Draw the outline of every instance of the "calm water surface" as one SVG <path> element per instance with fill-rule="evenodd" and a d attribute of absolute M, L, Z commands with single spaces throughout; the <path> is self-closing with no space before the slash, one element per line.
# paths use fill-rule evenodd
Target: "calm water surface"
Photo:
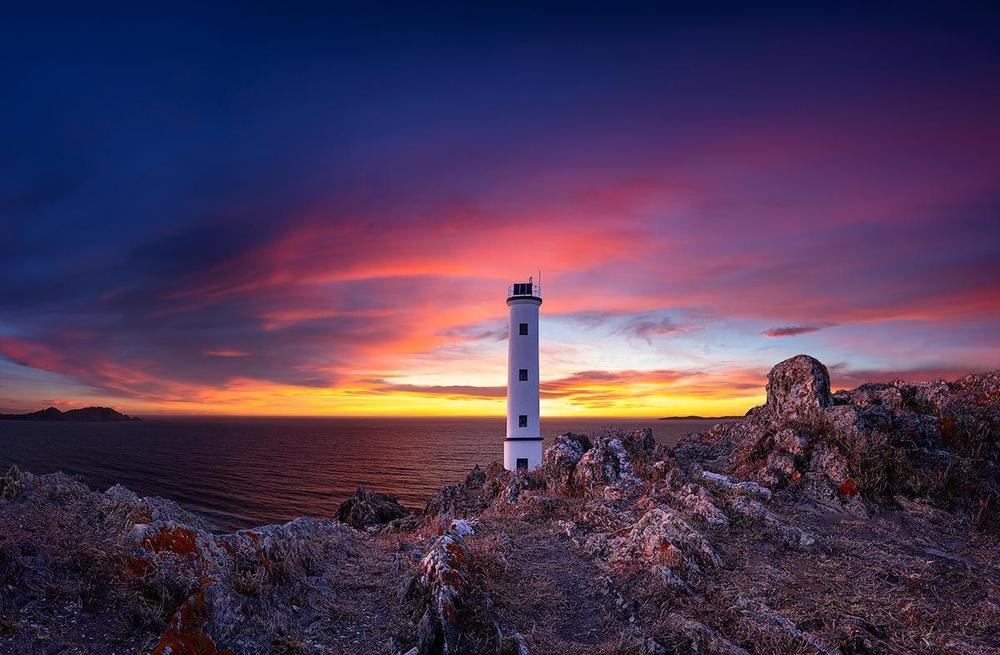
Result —
<path fill-rule="evenodd" d="M 0 421 L 0 468 L 15 464 L 28 471 L 46 473 L 59 470 L 83 476 L 90 486 L 103 489 L 119 482 L 140 494 L 168 497 L 205 518 L 213 529 L 226 530 L 288 520 L 298 516 L 330 517 L 359 484 L 393 495 L 410 508 L 419 508 L 444 484 L 461 481 L 473 466 L 501 459 L 504 418 L 153 418 L 138 422 L 112 423 L 60 423 Z M 672 446 L 684 434 L 710 428 L 717 420 L 703 419 L 661 421 L 645 419 L 551 419 L 542 419 L 546 447 L 555 436 L 566 431 L 589 433 L 605 425 L 650 426 L 659 442 Z"/>

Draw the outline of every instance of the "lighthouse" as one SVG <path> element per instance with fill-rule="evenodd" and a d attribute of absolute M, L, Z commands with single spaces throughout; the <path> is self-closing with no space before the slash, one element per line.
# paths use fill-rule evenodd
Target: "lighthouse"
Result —
<path fill-rule="evenodd" d="M 532 470 L 541 464 L 543 450 L 540 426 L 539 383 L 539 309 L 542 302 L 540 286 L 530 278 L 527 283 L 513 283 L 508 289 L 506 300 L 509 310 L 508 371 L 507 394 L 507 419 L 506 438 L 504 442 L 504 467 L 509 470 Z"/>

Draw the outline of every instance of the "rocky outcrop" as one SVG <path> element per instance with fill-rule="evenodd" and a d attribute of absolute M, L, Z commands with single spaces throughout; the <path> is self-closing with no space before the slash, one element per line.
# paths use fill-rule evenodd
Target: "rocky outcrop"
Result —
<path fill-rule="evenodd" d="M 371 491 L 364 487 L 358 487 L 354 495 L 342 503 L 338 508 L 337 517 L 339 521 L 359 530 L 375 529 L 394 520 L 404 517 L 408 514 L 408 510 L 400 504 L 394 496 Z"/>
<path fill-rule="evenodd" d="M 768 374 L 766 406 L 771 413 L 785 421 L 805 420 L 814 417 L 825 408 L 833 404 L 830 387 L 830 380 L 827 368 L 815 358 L 805 355 L 798 355 L 775 365 Z"/>
<path fill-rule="evenodd" d="M 302 518 L 283 525 L 270 525 L 225 535 L 213 535 L 195 518 L 170 501 L 159 498 L 143 498 L 118 485 L 104 492 L 91 491 L 85 484 L 61 473 L 39 476 L 13 469 L 4 479 L 0 496 L 0 525 L 32 528 L 0 531 L 0 575 L 14 591 L 5 595 L 3 608 L 30 607 L 57 589 L 55 598 L 66 598 L 92 612 L 78 615 L 78 626 L 51 623 L 43 635 L 68 629 L 96 630 L 102 620 L 131 626 L 132 643 L 125 651 L 170 655 L 179 653 L 242 654 L 266 652 L 284 633 L 296 630 L 302 605 L 308 601 L 320 608 L 326 601 L 326 584 L 341 573 L 341 562 L 360 547 L 354 532 L 342 524 Z M 11 652 L 43 652 L 32 633 L 21 631 Z"/>
<path fill-rule="evenodd" d="M 610 565 L 649 567 L 663 565 L 675 570 L 680 569 L 692 575 L 700 574 L 702 567 L 714 567 L 722 564 L 721 556 L 714 550 L 706 538 L 673 509 L 664 506 L 648 510 L 622 536 L 613 538 L 610 547 Z"/>
<path fill-rule="evenodd" d="M 587 436 L 573 433 L 566 433 L 557 437 L 554 444 L 544 451 L 543 467 L 546 478 L 564 489 L 569 489 L 574 471 L 577 465 L 583 457 L 592 447 L 591 441 Z"/>
<path fill-rule="evenodd" d="M 1000 472 L 1000 421 L 994 400 L 998 384 L 996 373 L 969 376 L 955 382 L 869 384 L 831 395 L 827 368 L 813 358 L 800 355 L 775 365 L 768 377 L 767 404 L 751 410 L 744 419 L 715 426 L 711 431 L 687 438 L 673 452 L 679 458 L 804 499 L 824 509 L 863 515 L 869 505 L 890 502 L 897 495 L 928 498 L 933 502 L 966 510 L 980 525 L 995 524 L 995 509 L 1000 507 L 1000 492 L 995 482 Z"/>
<path fill-rule="evenodd" d="M 439 653 L 451 655 L 461 652 L 462 615 L 469 603 L 469 574 L 467 568 L 469 555 L 465 540 L 475 532 L 473 525 L 464 520 L 457 519 L 452 521 L 447 530 L 432 540 L 420 564 L 419 574 L 413 577 L 412 582 L 406 593 L 406 600 L 416 607 L 413 614 L 416 627 L 415 636 L 414 655 L 431 655 Z"/>
<path fill-rule="evenodd" d="M 649 427 L 634 431 L 623 431 L 611 429 L 602 430 L 594 436 L 592 446 L 584 452 L 577 462 L 572 477 L 572 486 L 580 490 L 590 490 L 611 484 L 636 482 L 647 473 L 647 467 L 651 465 L 655 454 L 656 444 Z"/>

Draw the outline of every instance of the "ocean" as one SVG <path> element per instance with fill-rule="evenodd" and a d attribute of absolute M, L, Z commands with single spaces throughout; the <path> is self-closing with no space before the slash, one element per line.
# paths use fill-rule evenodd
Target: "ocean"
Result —
<path fill-rule="evenodd" d="M 168 497 L 204 519 L 213 530 L 224 531 L 290 520 L 298 516 L 333 517 L 339 504 L 360 485 L 396 496 L 404 505 L 417 510 L 444 485 L 462 481 L 471 468 L 501 459 L 504 418 L 271 418 L 173 417 L 114 423 L 0 421 L 0 474 L 11 465 L 36 473 L 63 472 L 80 475 L 93 488 L 104 489 L 118 482 L 141 495 Z M 717 419 L 682 419 L 678 420 L 543 418 L 542 429 L 547 447 L 555 436 L 567 431 L 590 433 L 604 426 L 651 427 L 658 442 L 673 446 L 686 433 L 709 429 Z"/>

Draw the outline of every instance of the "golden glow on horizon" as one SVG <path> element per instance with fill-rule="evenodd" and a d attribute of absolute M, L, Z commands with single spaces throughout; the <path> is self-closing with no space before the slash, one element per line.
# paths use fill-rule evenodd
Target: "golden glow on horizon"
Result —
<path fill-rule="evenodd" d="M 493 387 L 483 387 L 492 397 L 476 396 L 475 387 L 450 392 L 448 387 L 430 388 L 434 391 L 390 389 L 391 385 L 348 383 L 341 387 L 313 389 L 244 379 L 232 381 L 226 388 L 190 390 L 190 396 L 157 401 L 138 399 L 129 402 L 107 399 L 124 412 L 131 414 L 193 414 L 267 416 L 504 416 L 506 409 L 504 395 Z M 763 380 L 754 391 L 722 387 L 713 392 L 701 385 L 687 392 L 681 382 L 674 389 L 641 382 L 624 383 L 583 381 L 573 386 L 564 381 L 543 384 L 542 415 L 547 416 L 585 417 L 620 416 L 650 417 L 697 415 L 708 416 L 739 415 L 764 401 Z M 91 403 L 75 402 L 62 404 L 77 406 Z"/>

